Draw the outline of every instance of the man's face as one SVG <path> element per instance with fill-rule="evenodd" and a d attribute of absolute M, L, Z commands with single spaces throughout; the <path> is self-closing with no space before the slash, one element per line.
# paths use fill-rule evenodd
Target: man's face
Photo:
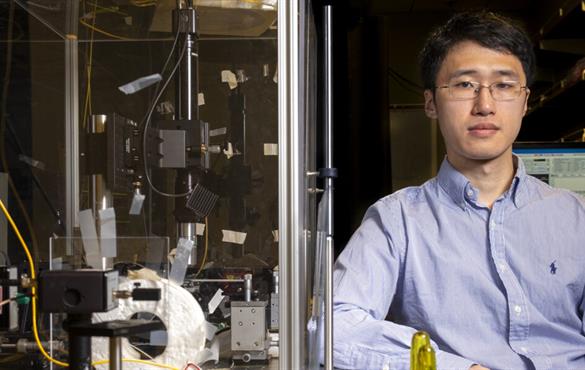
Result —
<path fill-rule="evenodd" d="M 428 117 L 438 119 L 441 131 L 445 140 L 447 155 L 453 165 L 479 161 L 483 162 L 510 156 L 512 144 L 519 132 L 522 120 L 527 108 L 527 98 L 529 91 L 523 88 L 516 99 L 496 102 L 490 93 L 489 88 L 481 87 L 478 94 L 475 98 L 464 100 L 455 99 L 448 88 L 437 88 L 434 93 L 430 90 L 425 90 L 425 110 Z M 520 60 L 515 56 L 483 47 L 474 42 L 466 41 L 457 44 L 449 51 L 437 74 L 436 86 L 444 86 L 456 83 L 464 86 L 470 82 L 476 82 L 483 86 L 488 86 L 498 82 L 515 82 L 521 86 L 526 86 L 526 77 Z"/>

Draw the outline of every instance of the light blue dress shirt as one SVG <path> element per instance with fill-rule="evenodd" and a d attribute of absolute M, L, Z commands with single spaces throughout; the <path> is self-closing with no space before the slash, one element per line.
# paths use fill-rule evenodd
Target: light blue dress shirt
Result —
<path fill-rule="evenodd" d="M 496 201 L 491 210 L 477 202 L 478 191 L 445 159 L 438 175 L 421 186 L 403 189 L 378 201 L 367 212 L 361 225 L 337 260 L 334 273 L 334 363 L 336 367 L 356 369 L 409 369 L 411 337 L 416 330 L 425 330 L 430 334 L 437 356 L 437 369 L 467 369 L 475 363 L 494 369 L 585 369 L 585 339 L 583 326 L 585 274 L 585 203 L 579 195 L 565 190 L 555 189 L 527 174 L 521 161 L 514 157 L 517 169 L 511 188 Z"/>

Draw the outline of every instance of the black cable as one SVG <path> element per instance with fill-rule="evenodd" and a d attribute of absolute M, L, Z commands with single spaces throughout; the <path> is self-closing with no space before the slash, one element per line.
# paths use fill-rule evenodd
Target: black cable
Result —
<path fill-rule="evenodd" d="M 15 1 L 10 1 L 7 30 L 6 45 L 6 62 L 0 107 L 0 161 L 3 169 L 7 176 L 8 184 L 15 198 L 25 220 L 31 239 L 34 256 L 33 258 L 38 259 L 39 253 L 37 238 L 28 212 L 18 192 L 10 174 L 5 154 L 5 120 L 11 72 L 12 60 L 12 30 L 14 22 L 15 5 Z"/>
<path fill-rule="evenodd" d="M 32 167 L 29 163 L 23 162 L 23 163 L 27 164 L 26 168 L 27 168 L 33 181 L 49 208 L 59 225 L 64 234 L 66 232 L 63 221 L 60 216 L 59 212 L 54 206 L 49 198 L 49 197 L 43 186 L 41 185 L 40 181 L 32 169 Z M 11 124 L 10 120 L 6 119 L 6 126 L 8 130 L 12 137 L 17 149 L 19 154 L 25 155 L 23 148 Z"/>
<path fill-rule="evenodd" d="M 5 261 L 6 265 L 6 266 L 10 266 L 11 264 L 10 258 L 9 257 L 7 253 L 3 251 L 0 251 L 0 255 L 1 253 Z"/>
<path fill-rule="evenodd" d="M 183 48 L 171 73 L 165 82 L 151 105 L 144 121 L 143 128 L 142 137 L 143 161 L 145 176 L 150 187 L 153 191 L 162 196 L 175 198 L 188 196 L 191 191 L 179 194 L 167 193 L 159 190 L 152 182 L 149 172 L 146 154 L 146 141 L 148 129 L 153 112 L 158 102 L 177 70 L 186 53 L 188 43 L 184 42 Z"/>
<path fill-rule="evenodd" d="M 409 92 L 418 96 L 419 97 L 422 95 L 422 91 L 416 90 L 411 87 L 407 85 L 402 81 L 395 76 L 391 74 L 389 74 L 392 79 L 397 82 L 399 86 L 400 86 L 408 92 Z"/>
<path fill-rule="evenodd" d="M 392 68 L 390 67 L 388 67 L 388 71 L 395 76 L 410 85 L 417 89 L 420 89 L 422 92 L 424 89 L 424 87 L 407 78 Z"/>
<path fill-rule="evenodd" d="M 23 336 L 25 332 L 26 324 L 28 316 L 29 311 L 30 303 L 25 306 L 24 314 L 22 316 L 20 328 L 20 335 Z"/>

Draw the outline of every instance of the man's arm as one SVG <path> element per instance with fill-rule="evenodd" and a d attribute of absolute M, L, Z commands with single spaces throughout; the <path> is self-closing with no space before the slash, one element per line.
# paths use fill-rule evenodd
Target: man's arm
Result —
<path fill-rule="evenodd" d="M 334 364 L 337 368 L 357 369 L 409 369 L 411 339 L 416 329 L 384 320 L 395 295 L 398 281 L 401 277 L 401 263 L 405 246 L 405 238 L 400 229 L 403 223 L 400 218 L 399 204 L 387 204 L 380 201 L 369 209 L 360 228 L 355 233 L 336 263 L 334 274 Z M 440 350 L 433 342 L 437 357 L 438 369 L 470 369 L 474 362 Z"/>

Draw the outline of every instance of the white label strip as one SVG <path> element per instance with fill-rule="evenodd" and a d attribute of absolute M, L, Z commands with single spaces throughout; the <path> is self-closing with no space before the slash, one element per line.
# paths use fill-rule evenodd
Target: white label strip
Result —
<path fill-rule="evenodd" d="M 208 303 L 208 311 L 210 315 L 213 314 L 223 299 L 224 298 L 222 289 L 218 289 L 212 298 Z"/>
<path fill-rule="evenodd" d="M 224 135 L 227 133 L 227 129 L 226 127 L 222 127 L 217 129 L 211 130 L 209 132 L 209 136 L 212 137 L 223 135 Z"/>
<path fill-rule="evenodd" d="M 80 229 L 82 238 L 83 246 L 86 256 L 86 261 L 89 266 L 99 269 L 102 264 L 102 262 L 99 245 L 93 212 L 90 208 L 79 212 Z"/>
<path fill-rule="evenodd" d="M 201 236 L 203 236 L 205 231 L 205 224 L 200 223 L 196 223 L 196 235 Z"/>
<path fill-rule="evenodd" d="M 204 93 L 198 93 L 198 105 L 200 106 L 205 105 L 205 100 Z"/>
<path fill-rule="evenodd" d="M 229 88 L 233 90 L 238 86 L 236 75 L 231 71 L 229 70 L 222 70 L 221 73 L 221 81 L 228 84 Z"/>
<path fill-rule="evenodd" d="M 264 155 L 267 156 L 277 156 L 278 154 L 278 144 L 270 143 L 264 143 Z"/>
<path fill-rule="evenodd" d="M 100 225 L 100 235 L 101 257 L 117 257 L 116 232 L 116 223 L 115 212 L 114 208 L 106 208 L 108 209 L 99 210 L 98 213 Z"/>
<path fill-rule="evenodd" d="M 34 159 L 30 157 L 20 154 L 19 156 L 19 160 L 30 165 L 31 166 L 37 168 L 41 170 L 45 170 L 47 168 L 46 167 L 45 163 L 42 162 Z"/>
<path fill-rule="evenodd" d="M 124 85 L 117 87 L 120 91 L 127 95 L 132 94 L 154 84 L 162 80 L 162 76 L 158 73 L 139 78 L 131 82 Z"/>
<path fill-rule="evenodd" d="M 130 215 L 139 215 L 141 212 L 143 204 L 145 199 L 145 195 L 141 194 L 134 194 L 131 204 L 129 212 Z"/>
<path fill-rule="evenodd" d="M 247 233 L 228 230 L 222 230 L 222 241 L 225 242 L 243 245 L 245 241 Z"/>
<path fill-rule="evenodd" d="M 279 240 L 279 230 L 273 230 L 272 233 L 274 240 L 274 242 L 278 242 Z"/>
<path fill-rule="evenodd" d="M 177 245 L 175 257 L 170 270 L 169 279 L 179 285 L 183 284 L 189 261 L 190 254 L 193 247 L 193 241 L 189 239 L 184 238 L 180 238 Z"/>

